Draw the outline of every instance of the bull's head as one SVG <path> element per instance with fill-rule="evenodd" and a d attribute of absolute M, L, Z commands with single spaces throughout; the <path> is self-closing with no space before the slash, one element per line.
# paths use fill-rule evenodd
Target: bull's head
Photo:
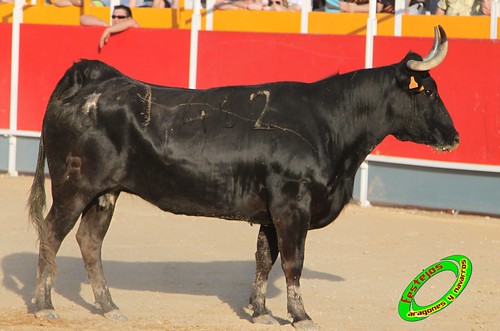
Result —
<path fill-rule="evenodd" d="M 435 28 L 435 38 L 433 47 L 427 56 L 423 58 L 417 54 L 409 53 L 404 60 L 397 65 L 397 80 L 402 90 L 403 97 L 395 102 L 394 113 L 401 122 L 397 132 L 392 133 L 400 140 L 407 140 L 432 146 L 439 151 L 450 151 L 456 148 L 459 142 L 459 136 L 454 126 L 451 118 L 445 106 L 438 93 L 436 82 L 429 74 L 429 70 L 439 65 L 445 58 L 448 47 L 447 38 L 444 29 L 440 26 Z"/>

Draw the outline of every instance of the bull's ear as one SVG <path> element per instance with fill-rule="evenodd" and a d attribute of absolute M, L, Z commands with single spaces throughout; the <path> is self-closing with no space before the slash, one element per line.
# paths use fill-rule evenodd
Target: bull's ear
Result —
<path fill-rule="evenodd" d="M 423 78 L 418 75 L 407 75 L 400 78 L 399 83 L 400 87 L 410 93 L 416 93 L 420 92 L 425 89 L 424 88 L 422 79 Z"/>
<path fill-rule="evenodd" d="M 413 53 L 409 53 L 397 66 L 396 71 L 396 78 L 398 83 L 400 87 L 410 93 L 417 93 L 423 90 L 423 82 L 424 76 L 428 76 L 428 72 L 416 72 L 407 68 L 407 62 L 410 60 L 417 60 L 422 59 L 420 55 Z"/>

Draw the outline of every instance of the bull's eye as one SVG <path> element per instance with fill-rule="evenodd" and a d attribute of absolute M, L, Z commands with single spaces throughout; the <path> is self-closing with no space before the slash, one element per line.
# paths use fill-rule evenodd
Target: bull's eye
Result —
<path fill-rule="evenodd" d="M 429 90 L 430 89 L 425 89 L 424 91 L 425 95 L 430 97 L 431 96 L 433 95 L 433 91 Z"/>

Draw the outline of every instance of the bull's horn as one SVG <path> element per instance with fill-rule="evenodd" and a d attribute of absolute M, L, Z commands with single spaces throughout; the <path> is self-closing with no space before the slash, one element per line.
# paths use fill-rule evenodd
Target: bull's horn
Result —
<path fill-rule="evenodd" d="M 439 65 L 444 59 L 447 53 L 448 47 L 448 43 L 445 31 L 439 24 L 436 28 L 434 26 L 435 36 L 433 47 L 427 56 L 421 61 L 409 60 L 407 63 L 407 67 L 412 70 L 417 71 L 427 71 L 432 69 Z"/>

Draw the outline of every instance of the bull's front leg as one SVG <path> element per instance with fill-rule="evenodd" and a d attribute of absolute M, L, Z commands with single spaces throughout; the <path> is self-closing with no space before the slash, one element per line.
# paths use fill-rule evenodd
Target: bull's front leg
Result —
<path fill-rule="evenodd" d="M 275 220 L 283 270 L 286 278 L 287 294 L 287 309 L 289 314 L 292 319 L 292 325 L 296 328 L 302 330 L 317 330 L 318 328 L 311 320 L 304 307 L 300 289 L 300 279 L 303 267 L 304 258 L 305 242 L 310 218 L 309 213 L 302 208 L 296 206 L 294 207 L 287 207 L 283 215 Z"/>
<path fill-rule="evenodd" d="M 257 243 L 257 251 L 255 255 L 256 261 L 256 269 L 255 280 L 253 284 L 250 299 L 250 307 L 253 311 L 252 319 L 254 323 L 267 324 L 278 324 L 277 320 L 270 316 L 265 306 L 267 285 L 269 273 L 278 256 L 278 247 L 276 231 L 275 227 L 272 225 L 261 225 L 258 236 Z"/>

